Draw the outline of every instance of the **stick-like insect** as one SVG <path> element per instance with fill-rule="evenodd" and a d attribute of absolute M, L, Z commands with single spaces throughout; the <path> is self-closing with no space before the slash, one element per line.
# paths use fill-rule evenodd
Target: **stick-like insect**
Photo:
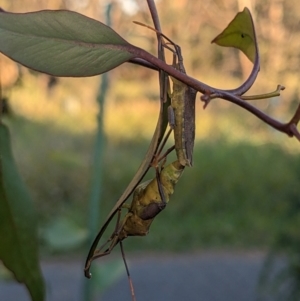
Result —
<path fill-rule="evenodd" d="M 129 236 L 144 236 L 148 234 L 151 225 L 154 219 L 166 206 L 169 201 L 169 197 L 173 194 L 175 186 L 183 172 L 184 168 L 178 161 L 174 161 L 159 172 L 156 166 L 156 177 L 139 185 L 134 191 L 131 205 L 125 204 L 118 211 L 118 216 L 116 226 L 114 231 L 107 242 L 98 249 L 94 249 L 92 254 L 89 254 L 85 266 L 85 276 L 89 278 L 92 276 L 89 271 L 92 261 L 95 259 L 110 254 L 113 248 L 119 243 L 131 290 L 132 299 L 135 300 L 135 295 L 128 267 L 125 258 L 122 241 Z M 120 220 L 122 208 L 127 208 L 128 211 L 122 220 Z M 102 236 L 103 232 L 98 234 Z"/>
<path fill-rule="evenodd" d="M 173 194 L 175 186 L 183 172 L 184 168 L 177 160 L 162 168 L 161 172 L 157 171 L 157 174 L 155 178 L 142 183 L 134 191 L 131 205 L 125 204 L 119 210 L 118 219 L 115 230 L 107 242 L 102 246 L 94 251 L 92 256 L 88 258 L 85 267 L 85 276 L 90 277 L 89 271 L 91 263 L 96 258 L 108 255 L 117 244 L 129 236 L 144 236 L 148 234 L 151 225 L 154 219 L 166 206 L 169 201 L 169 197 Z M 120 220 L 120 212 L 122 208 L 126 208 L 129 210 L 121 222 Z M 103 250 L 107 244 L 109 242 L 109 247 Z"/>
<path fill-rule="evenodd" d="M 172 77 L 173 85 L 173 89 L 171 99 L 171 105 L 168 110 L 169 114 L 169 122 L 174 131 L 175 148 L 178 160 L 182 166 L 192 166 L 192 161 L 194 145 L 195 135 L 195 100 L 197 91 L 190 87 L 173 78 Z M 178 61 L 178 66 L 179 70 L 184 70 L 183 66 L 182 61 Z"/>
<path fill-rule="evenodd" d="M 160 110 L 157 123 L 156 128 L 145 157 L 133 178 L 110 212 L 107 217 L 104 223 L 99 232 L 95 238 L 89 251 L 87 258 L 86 263 L 90 262 L 90 260 L 94 253 L 97 247 L 98 243 L 109 224 L 113 218 L 120 209 L 127 199 L 129 198 L 150 168 L 156 153 L 165 133 L 168 123 L 168 108 L 171 102 L 170 96 L 167 92 L 166 83 L 166 77 L 163 70 L 160 75 Z"/>
<path fill-rule="evenodd" d="M 133 300 L 135 299 L 132 285 L 127 265 L 125 260 L 122 242 L 123 239 L 129 236 L 141 236 L 147 234 L 155 216 L 165 208 L 170 196 L 174 192 L 174 187 L 183 171 L 185 166 L 191 166 L 195 132 L 195 103 L 196 91 L 182 83 L 173 79 L 173 91 L 171 95 L 171 105 L 168 100 L 161 111 L 165 112 L 168 105 L 168 118 L 171 128 L 174 132 L 175 147 L 177 156 L 177 160 L 166 167 L 160 173 L 156 165 L 157 175 L 155 179 L 141 184 L 134 190 L 132 202 L 130 206 L 126 205 L 128 212 L 120 223 L 120 212 L 124 203 L 131 193 L 126 188 L 125 196 L 121 198 L 114 207 L 93 243 L 87 258 L 85 268 L 85 274 L 87 278 L 91 277 L 89 270 L 92 261 L 96 258 L 110 254 L 115 245 L 120 244 L 123 258 L 130 283 Z M 98 243 L 116 212 L 119 212 L 115 231 L 111 236 L 108 242 L 98 249 L 96 249 Z M 166 37 L 175 48 L 175 52 L 178 58 L 178 63 L 174 60 L 173 64 L 182 72 L 185 72 L 182 58 L 179 45 L 178 46 Z M 170 130 L 160 148 L 162 149 L 170 134 Z M 161 124 L 164 124 L 165 119 L 165 115 L 161 114 Z M 169 100 L 170 95 L 166 95 L 165 99 Z M 106 250 L 105 246 L 110 243 Z M 154 161 L 156 160 L 152 160 L 152 166 Z"/>
<path fill-rule="evenodd" d="M 171 97 L 171 104 L 168 109 L 168 117 L 169 123 L 174 132 L 175 148 L 178 160 L 183 166 L 192 166 L 192 161 L 195 136 L 195 102 L 197 91 L 174 78 L 172 78 L 173 86 Z M 174 48 L 174 50 L 169 47 L 164 42 L 164 46 L 174 53 L 172 65 L 182 73 L 186 73 L 183 63 L 183 59 L 180 46 L 175 43 L 162 33 L 149 26 L 139 22 L 135 21 L 133 22 L 137 24 L 148 28 L 156 32 L 168 41 Z"/>

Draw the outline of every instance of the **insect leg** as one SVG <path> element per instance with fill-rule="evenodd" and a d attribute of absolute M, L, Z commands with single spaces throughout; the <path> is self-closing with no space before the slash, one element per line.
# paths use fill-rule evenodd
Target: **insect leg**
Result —
<path fill-rule="evenodd" d="M 166 200 L 162 184 L 160 178 L 160 173 L 158 169 L 158 167 L 156 167 L 156 179 L 158 187 L 159 194 L 162 202 L 162 206 L 165 207 L 167 202 L 166 201 Z"/>
<path fill-rule="evenodd" d="M 159 150 L 157 152 L 156 156 L 160 154 L 168 139 L 172 131 L 172 127 L 167 133 L 165 137 L 161 143 Z"/>
<path fill-rule="evenodd" d="M 160 162 L 167 157 L 168 154 L 175 149 L 175 146 L 170 147 L 161 157 L 160 155 L 165 145 L 166 144 L 173 129 L 171 126 L 170 128 L 162 141 L 159 148 L 153 158 L 151 164 L 151 166 L 157 169 Z M 163 161 L 162 167 L 163 166 L 165 162 Z"/>
<path fill-rule="evenodd" d="M 123 244 L 121 240 L 120 242 L 120 246 L 122 257 L 125 267 L 129 283 L 132 299 L 134 301 L 136 301 L 134 290 L 133 284 L 132 281 L 129 270 L 128 266 L 126 261 L 125 254 L 123 247 Z"/>
<path fill-rule="evenodd" d="M 86 263 L 84 270 L 85 277 L 90 278 L 91 278 L 90 267 L 93 260 L 97 258 L 105 256 L 110 254 L 112 250 L 119 241 L 118 238 L 118 230 L 120 226 L 121 208 L 119 208 L 118 211 L 118 215 L 115 229 L 112 235 L 99 249 L 95 250 L 94 254 L 90 258 Z M 110 242 L 110 244 L 108 248 L 104 251 L 101 250 Z M 123 219 L 126 220 L 126 218 Z"/>

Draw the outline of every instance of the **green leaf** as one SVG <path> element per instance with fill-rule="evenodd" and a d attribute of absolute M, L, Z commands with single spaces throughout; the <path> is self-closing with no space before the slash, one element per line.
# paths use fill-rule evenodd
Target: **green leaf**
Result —
<path fill-rule="evenodd" d="M 4 264 L 14 275 L 16 279 L 26 285 L 33 301 L 42 301 L 45 297 L 44 283 L 39 265 L 38 256 L 37 225 L 37 218 L 32 201 L 26 188 L 17 170 L 12 154 L 8 129 L 0 122 L 0 235 L 1 239 L 0 248 L 0 259 Z"/>
<path fill-rule="evenodd" d="M 59 217 L 51 222 L 44 230 L 42 234 L 43 240 L 45 240 L 46 244 L 50 247 L 52 251 L 66 251 L 74 249 L 78 247 L 84 243 L 87 239 L 87 231 L 83 229 L 78 226 L 71 220 L 65 217 Z"/>
<path fill-rule="evenodd" d="M 254 24 L 249 9 L 245 7 L 243 11 L 238 13 L 232 21 L 228 25 L 223 32 L 213 39 L 211 43 L 215 43 L 218 45 L 228 47 L 233 47 L 238 49 L 242 51 L 249 59 L 253 64 L 255 61 L 255 59 L 258 53 L 257 46 Z"/>
<path fill-rule="evenodd" d="M 74 12 L 60 10 L 56 11 L 46 10 L 22 14 L 0 12 L 0 52 L 23 65 L 35 70 L 57 76 L 70 76 L 77 77 L 90 76 L 103 73 L 110 70 L 131 59 L 133 55 L 119 46 L 131 45 L 109 27 L 95 20 Z"/>

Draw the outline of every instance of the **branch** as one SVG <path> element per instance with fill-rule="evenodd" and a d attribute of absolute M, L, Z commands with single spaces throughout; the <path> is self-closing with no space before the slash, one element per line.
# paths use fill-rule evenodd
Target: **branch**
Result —
<path fill-rule="evenodd" d="M 153 22 L 154 26 L 157 31 L 161 32 L 161 28 L 159 19 L 158 14 L 155 3 L 153 0 L 147 0 L 148 5 Z M 160 39 L 159 35 L 157 35 L 158 39 Z"/>
<path fill-rule="evenodd" d="M 260 69 L 259 63 L 259 59 L 258 61 L 256 61 L 250 74 L 248 78 L 242 85 L 237 88 L 228 90 L 220 90 L 218 91 L 222 91 L 235 94 L 238 95 L 242 95 L 248 91 L 251 88 L 255 81 L 257 77 L 258 73 Z M 159 71 L 160 69 L 157 64 L 150 63 L 147 59 L 144 59 L 136 57 L 136 58 L 131 59 L 127 62 L 131 63 L 145 67 L 152 70 Z"/>
<path fill-rule="evenodd" d="M 232 90 L 223 90 L 212 87 L 185 74 L 179 71 L 173 67 L 167 64 L 163 61 L 155 57 L 151 54 L 142 49 L 132 45 L 127 46 L 119 46 L 123 49 L 134 54 L 136 58 L 142 59 L 155 66 L 157 69 L 165 71 L 166 73 L 198 91 L 203 94 L 200 99 L 207 104 L 212 98 L 220 98 L 231 102 L 245 109 L 275 129 L 286 134 L 291 137 L 295 136 L 299 141 L 300 134 L 296 126 L 299 120 L 300 111 L 299 107 L 292 120 L 288 123 L 282 123 L 274 119 L 251 104 L 243 100 L 241 95 L 237 95 L 237 92 L 244 92 L 248 87 L 252 85 L 256 77 L 258 70 L 258 64 L 256 63 L 250 76 L 243 85 L 236 89 Z"/>
<path fill-rule="evenodd" d="M 294 136 L 300 141 L 300 134 L 297 128 L 297 126 L 300 120 L 300 104 L 299 104 L 297 109 L 294 115 L 290 121 L 287 125 L 291 133 L 291 137 Z"/>
<path fill-rule="evenodd" d="M 162 36 L 158 33 L 162 31 L 160 23 L 158 14 L 154 0 L 147 0 L 148 5 L 151 16 L 153 21 L 154 27 L 157 32 L 156 33 L 158 43 L 157 47 L 158 55 L 158 59 L 159 59 L 165 63 L 165 54 L 164 50 Z M 162 110 L 164 110 L 163 106 L 168 98 L 168 94 L 167 96 L 168 91 L 167 82 L 168 80 L 167 75 L 163 70 L 159 69 L 159 77 L 160 97 L 160 101 Z"/>
<path fill-rule="evenodd" d="M 250 112 L 257 117 L 275 129 L 281 132 L 286 134 L 291 137 L 296 137 L 300 142 L 300 134 L 297 128 L 297 125 L 300 119 L 300 103 L 296 112 L 290 121 L 290 122 L 286 123 L 282 123 L 266 114 L 257 108 L 250 104 L 251 103 L 246 102 L 239 97 L 230 93 L 226 92 L 220 92 L 222 93 L 218 94 L 218 98 L 223 98 L 221 99 L 227 100 L 245 109 Z"/>
<path fill-rule="evenodd" d="M 134 58 L 132 59 L 131 59 L 127 62 L 134 64 L 151 69 L 157 71 L 159 71 L 159 68 L 158 68 L 154 65 L 150 63 L 145 60 L 138 58 Z"/>

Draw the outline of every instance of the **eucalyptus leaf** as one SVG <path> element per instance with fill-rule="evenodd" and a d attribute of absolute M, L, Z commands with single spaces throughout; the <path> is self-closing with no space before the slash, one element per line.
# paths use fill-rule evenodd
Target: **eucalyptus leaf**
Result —
<path fill-rule="evenodd" d="M 215 43 L 220 46 L 231 47 L 237 48 L 243 52 L 249 59 L 253 63 L 255 62 L 256 56 L 258 52 L 255 31 L 253 21 L 249 9 L 245 7 L 243 11 L 238 13 L 235 17 L 222 32 L 217 37 L 212 40 L 212 43 Z"/>
<path fill-rule="evenodd" d="M 110 70 L 131 59 L 133 55 L 119 46 L 130 45 L 130 44 L 109 27 L 95 20 L 75 12 L 62 10 L 53 11 L 49 10 L 40 11 L 20 14 L 14 13 L 0 12 L 0 52 L 23 65 L 35 70 L 57 76 L 66 76 L 79 77 L 90 76 L 103 73 Z"/>
<path fill-rule="evenodd" d="M 31 198 L 17 170 L 12 154 L 9 133 L 7 128 L 0 121 L 0 235 L 1 239 L 0 248 L 0 259 L 3 263 L 14 275 L 17 280 L 25 284 L 30 294 L 33 301 L 42 301 L 45 297 L 45 292 L 44 283 L 39 264 L 38 258 L 37 217 Z"/>

